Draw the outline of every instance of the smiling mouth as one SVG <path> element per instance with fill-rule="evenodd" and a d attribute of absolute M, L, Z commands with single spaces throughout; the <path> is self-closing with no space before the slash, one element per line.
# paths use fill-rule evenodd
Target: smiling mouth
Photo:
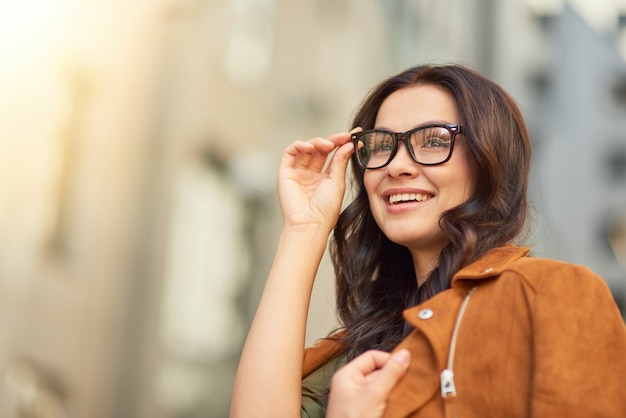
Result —
<path fill-rule="evenodd" d="M 396 204 L 410 202 L 414 201 L 419 202 L 423 202 L 429 200 L 434 196 L 425 194 L 417 193 L 405 193 L 401 194 L 389 195 L 389 204 Z"/>

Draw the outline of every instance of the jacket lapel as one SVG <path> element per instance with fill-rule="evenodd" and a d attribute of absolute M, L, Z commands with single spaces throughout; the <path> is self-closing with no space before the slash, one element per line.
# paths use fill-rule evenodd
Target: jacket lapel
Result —
<path fill-rule="evenodd" d="M 411 363 L 405 376 L 392 391 L 388 400 L 385 417 L 405 417 L 418 410 L 435 398 L 440 397 L 440 373 L 445 367 L 450 341 L 450 336 L 455 323 L 456 317 L 464 296 L 464 291 L 449 289 L 435 296 L 427 301 L 404 312 L 404 317 L 415 329 L 395 350 L 406 348 L 411 352 Z"/>

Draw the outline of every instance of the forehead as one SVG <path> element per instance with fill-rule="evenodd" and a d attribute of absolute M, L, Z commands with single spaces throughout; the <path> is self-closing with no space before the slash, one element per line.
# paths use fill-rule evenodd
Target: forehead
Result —
<path fill-rule="evenodd" d="M 432 85 L 416 85 L 403 88 L 394 92 L 385 99 L 378 110 L 375 127 L 398 131 L 405 131 L 426 123 L 449 123 L 460 124 L 460 119 L 456 104 L 448 92 L 440 87 Z"/>

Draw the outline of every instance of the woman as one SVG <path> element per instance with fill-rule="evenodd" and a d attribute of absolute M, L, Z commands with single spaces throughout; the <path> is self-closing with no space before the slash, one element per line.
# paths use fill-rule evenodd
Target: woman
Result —
<path fill-rule="evenodd" d="M 511 244 L 523 232 L 526 216 L 530 142 L 524 120 L 513 99 L 496 84 L 469 69 L 458 66 L 424 66 L 412 68 L 385 81 L 372 91 L 355 117 L 352 131 L 292 144 L 286 149 L 278 176 L 283 225 L 276 256 L 242 355 L 232 402 L 232 416 L 278 417 L 313 416 L 431 417 L 626 416 L 626 327 L 605 283 L 584 267 L 528 257 L 528 249 Z M 337 276 L 337 307 L 343 329 L 303 353 L 306 318 L 313 280 L 332 229 L 331 252 Z M 348 160 L 352 159 L 358 195 L 340 216 Z"/>

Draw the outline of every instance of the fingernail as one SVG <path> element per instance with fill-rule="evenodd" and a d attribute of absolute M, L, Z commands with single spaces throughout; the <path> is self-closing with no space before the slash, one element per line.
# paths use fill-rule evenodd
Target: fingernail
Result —
<path fill-rule="evenodd" d="M 408 350 L 406 349 L 402 349 L 393 355 L 393 360 L 398 363 L 402 365 L 407 365 L 409 362 L 410 358 L 410 354 Z"/>

